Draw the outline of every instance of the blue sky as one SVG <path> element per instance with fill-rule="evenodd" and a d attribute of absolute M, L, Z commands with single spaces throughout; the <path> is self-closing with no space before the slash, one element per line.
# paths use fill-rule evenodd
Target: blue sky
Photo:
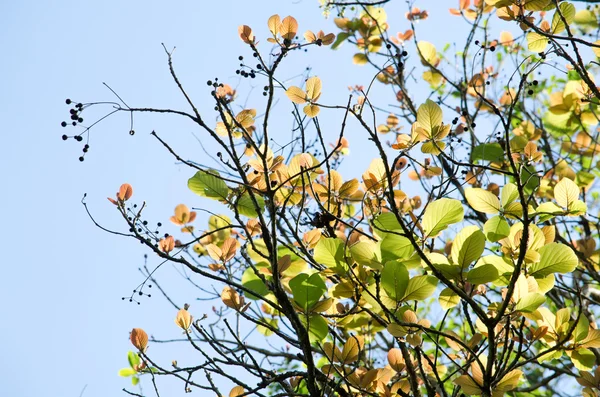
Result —
<path fill-rule="evenodd" d="M 175 146 L 186 158 L 208 162 L 194 135 L 200 132 L 190 122 L 170 116 L 138 116 L 135 120 L 136 135 L 130 137 L 128 115 L 115 115 L 91 131 L 89 152 L 83 164 L 78 161 L 84 142 L 62 141 L 60 135 L 75 131 L 59 127 L 62 120 L 69 118 L 65 97 L 77 101 L 116 100 L 101 82 L 109 84 L 129 105 L 187 109 L 170 78 L 161 44 L 177 48 L 174 59 L 180 77 L 204 113 L 213 118 L 206 80 L 216 78 L 235 86 L 239 54 L 251 59 L 251 54 L 237 37 L 237 25 L 248 24 L 254 28 L 259 39 L 266 45 L 266 21 L 271 14 L 294 15 L 300 23 L 300 29 L 335 31 L 332 21 L 323 19 L 317 1 L 257 0 L 250 2 L 223 0 L 217 2 L 132 0 L 32 2 L 26 0 L 0 3 L 0 41 L 4 59 L 0 64 L 1 88 L 0 104 L 4 142 L 0 147 L 0 161 L 5 176 L 0 205 L 4 226 L 0 232 L 4 247 L 0 285 L 0 376 L 3 396 L 78 396 L 85 386 L 84 397 L 120 395 L 129 382 L 115 374 L 126 365 L 126 352 L 131 349 L 127 334 L 132 327 L 141 327 L 158 338 L 177 338 L 181 334 L 173 322 L 175 310 L 157 294 L 138 305 L 121 301 L 142 279 L 138 269 L 143 263 L 144 248 L 134 241 L 104 233 L 92 224 L 80 202 L 84 192 L 93 215 L 105 226 L 119 231 L 125 228 L 113 206 L 107 201 L 124 181 L 133 184 L 135 201 L 148 200 L 147 220 L 165 224 L 165 231 L 177 231 L 167 220 L 175 206 L 182 202 L 194 207 L 208 204 L 187 190 L 186 181 L 194 173 L 175 162 L 149 134 L 153 129 Z M 351 65 L 352 52 L 346 47 L 335 53 L 322 47 L 290 58 L 279 76 L 297 77 L 307 65 L 324 80 L 323 102 L 345 102 L 348 85 L 368 84 L 372 71 Z M 459 21 L 448 16 L 447 6 L 435 12 L 433 5 L 439 2 L 433 0 L 416 2 L 422 8 L 429 8 L 432 17 L 421 24 L 420 38 L 441 44 L 462 33 L 447 24 Z M 186 284 L 174 268 L 165 265 L 157 275 L 176 303 L 191 302 L 194 315 L 201 315 L 207 306 L 194 302 L 197 292 Z M 151 348 L 152 355 L 167 365 L 172 360 L 194 362 L 194 353 L 180 345 Z M 370 150 L 352 146 L 352 160 L 341 171 L 359 176 L 368 162 Z M 410 28 L 404 17 L 405 2 L 399 1 L 387 9 L 393 32 Z M 290 103 L 277 104 L 281 142 L 288 136 Z M 256 91 L 250 92 L 251 85 L 245 80 L 238 89 L 251 100 L 261 100 L 263 81 L 255 81 Z M 170 396 L 184 395 L 182 384 L 161 379 L 161 389 Z M 337 130 L 340 114 L 320 120 L 325 127 Z M 359 128 L 349 128 L 350 139 L 360 136 Z M 91 120 L 103 113 L 83 114 Z M 159 263 L 150 256 L 150 267 Z"/>

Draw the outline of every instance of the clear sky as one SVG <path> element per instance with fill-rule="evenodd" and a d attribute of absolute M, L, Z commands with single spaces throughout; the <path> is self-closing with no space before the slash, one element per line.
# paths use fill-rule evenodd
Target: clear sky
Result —
<path fill-rule="evenodd" d="M 145 251 L 137 242 L 102 232 L 89 220 L 80 201 L 84 193 L 96 219 L 107 227 L 123 231 L 124 225 L 106 197 L 114 194 L 122 182 L 133 184 L 135 201 L 148 200 L 147 220 L 165 223 L 165 231 L 177 231 L 167 220 L 177 203 L 199 206 L 208 204 L 187 190 L 186 181 L 194 173 L 176 163 L 149 134 L 153 129 L 174 145 L 185 157 L 209 163 L 193 134 L 201 133 L 191 122 L 168 116 L 138 116 L 135 121 L 136 135 L 130 137 L 127 114 L 114 116 L 92 130 L 85 162 L 77 161 L 85 142 L 61 141 L 62 133 L 74 134 L 74 130 L 60 128 L 60 122 L 69 118 L 65 98 L 86 102 L 116 99 L 101 83 L 106 81 L 129 105 L 187 109 L 169 75 L 161 43 L 177 48 L 174 59 L 181 78 L 202 110 L 213 118 L 206 80 L 217 77 L 235 87 L 238 55 L 252 56 L 237 36 L 237 25 L 252 25 L 260 41 L 266 44 L 266 21 L 271 14 L 295 15 L 301 29 L 336 31 L 332 21 L 323 19 L 317 0 L 200 1 L 196 0 L 57 1 L 0 1 L 0 42 L 3 54 L 0 64 L 0 114 L 3 142 L 0 148 L 3 182 L 0 197 L 2 255 L 0 261 L 0 394 L 6 396 L 79 396 L 85 386 L 84 397 L 126 395 L 120 391 L 129 381 L 116 375 L 119 368 L 127 366 L 126 352 L 132 348 L 127 337 L 131 328 L 139 326 L 158 338 L 179 338 L 180 332 L 173 322 L 176 310 L 157 294 L 138 305 L 122 302 L 143 279 L 139 272 Z M 323 48 L 293 55 L 279 76 L 294 78 L 308 65 L 324 82 L 323 102 L 340 103 L 348 96 L 348 85 L 367 84 L 373 72 L 352 65 L 349 47 L 336 52 Z M 415 4 L 430 11 L 431 17 L 420 25 L 420 38 L 441 44 L 465 32 L 453 27 L 447 9 L 456 2 L 427 0 Z M 177 304 L 192 303 L 192 314 L 210 313 L 210 305 L 194 302 L 198 292 L 186 284 L 172 266 L 164 266 L 157 275 Z M 197 358 L 191 349 L 173 345 L 151 348 L 152 356 L 168 366 L 172 359 L 191 363 Z M 404 1 L 396 0 L 387 8 L 392 32 L 408 30 Z M 342 171 L 359 176 L 368 162 L 370 150 L 351 146 L 353 163 L 346 162 Z M 278 103 L 281 143 L 288 134 L 290 103 Z M 240 86 L 241 95 L 260 101 L 263 81 L 255 81 L 255 92 L 247 81 Z M 165 396 L 184 396 L 181 383 L 160 379 Z M 326 127 L 335 128 L 340 116 L 320 118 Z M 90 121 L 103 113 L 84 114 Z M 350 138 L 361 131 L 349 129 Z M 150 267 L 159 263 L 150 256 Z"/>

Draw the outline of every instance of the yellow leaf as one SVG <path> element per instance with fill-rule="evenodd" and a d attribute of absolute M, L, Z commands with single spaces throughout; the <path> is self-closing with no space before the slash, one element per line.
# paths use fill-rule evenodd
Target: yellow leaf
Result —
<path fill-rule="evenodd" d="M 311 101 L 317 101 L 319 98 L 321 94 L 322 85 L 321 80 L 317 77 L 315 76 L 308 79 L 307 78 L 306 85 L 306 94 L 307 98 Z"/>
<path fill-rule="evenodd" d="M 459 386 L 460 386 L 463 392 L 469 395 L 481 395 L 482 391 L 479 385 L 472 380 L 470 376 L 466 375 L 463 375 L 454 380 L 454 383 Z"/>
<path fill-rule="evenodd" d="M 438 126 L 442 124 L 443 114 L 441 108 L 434 102 L 428 99 L 425 103 L 419 106 L 417 113 L 417 121 L 419 125 L 423 130 L 429 134 L 428 137 L 430 137 L 433 129 Z"/>
<path fill-rule="evenodd" d="M 193 318 L 190 314 L 186 309 L 182 309 L 178 311 L 175 321 L 175 323 L 185 331 L 187 331 L 190 327 L 192 323 Z"/>
<path fill-rule="evenodd" d="M 588 348 L 600 348 L 600 330 L 594 329 L 590 329 L 588 334 L 586 338 L 582 341 L 582 343 L 581 347 Z"/>
<path fill-rule="evenodd" d="M 243 386 L 234 386 L 236 387 L 232 388 L 229 394 L 229 397 L 237 397 L 241 396 L 245 394 L 245 390 L 244 390 Z"/>
<path fill-rule="evenodd" d="M 499 40 L 500 44 L 505 46 L 509 46 L 513 44 L 514 43 L 514 39 L 512 33 L 507 31 L 503 31 L 500 33 Z"/>
<path fill-rule="evenodd" d="M 417 48 L 422 61 L 423 65 L 428 66 L 436 66 L 440 63 L 440 58 L 438 57 L 436 48 L 432 43 L 424 41 L 419 41 L 417 44 Z"/>
<path fill-rule="evenodd" d="M 476 211 L 491 214 L 498 214 L 500 207 L 500 202 L 497 196 L 490 192 L 484 189 L 480 188 L 465 188 L 465 194 L 467 201 L 471 207 L 473 207 Z"/>
<path fill-rule="evenodd" d="M 556 185 L 554 189 L 554 196 L 558 204 L 562 207 L 568 209 L 571 207 L 572 203 L 578 199 L 580 191 L 579 187 L 572 180 L 568 178 L 562 178 Z"/>
<path fill-rule="evenodd" d="M 592 47 L 592 51 L 593 51 L 596 57 L 600 57 L 600 40 L 598 40 L 593 43 L 594 45 L 594 47 Z"/>
<path fill-rule="evenodd" d="M 353 63 L 357 65 L 364 65 L 368 63 L 368 58 L 365 54 L 359 53 L 358 53 L 353 56 Z"/>
<path fill-rule="evenodd" d="M 534 52 L 538 53 L 543 52 L 546 48 L 548 44 L 548 39 L 542 35 L 535 32 L 530 32 L 526 35 L 528 46 L 528 50 Z"/>
<path fill-rule="evenodd" d="M 303 36 L 304 36 L 305 40 L 310 43 L 314 43 L 317 39 L 317 36 L 311 31 L 309 30 L 305 32 Z"/>
<path fill-rule="evenodd" d="M 317 105 L 307 104 L 303 109 L 304 112 L 308 117 L 313 118 L 317 116 L 320 110 L 320 109 Z"/>
<path fill-rule="evenodd" d="M 344 364 L 348 364 L 356 361 L 361 351 L 364 347 L 364 341 L 361 336 L 355 335 L 357 336 L 352 336 L 348 339 L 343 348 L 341 356 L 341 362 Z"/>
<path fill-rule="evenodd" d="M 271 33 L 275 36 L 277 36 L 279 32 L 279 30 L 281 23 L 280 17 L 277 13 L 268 19 L 268 27 Z"/>
<path fill-rule="evenodd" d="M 300 88 L 296 86 L 291 86 L 286 90 L 286 94 L 290 100 L 294 103 L 298 104 L 302 104 L 306 102 L 306 93 Z"/>
<path fill-rule="evenodd" d="M 498 383 L 494 389 L 495 392 L 507 392 L 514 389 L 517 385 L 522 375 L 522 371 L 518 370 L 513 370 L 506 374 Z"/>

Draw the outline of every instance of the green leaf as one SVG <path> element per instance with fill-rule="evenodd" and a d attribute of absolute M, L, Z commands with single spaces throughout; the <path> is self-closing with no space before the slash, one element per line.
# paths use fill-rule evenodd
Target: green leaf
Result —
<path fill-rule="evenodd" d="M 539 187 L 540 183 L 540 179 L 541 179 L 536 170 L 534 166 L 522 166 L 520 172 L 521 180 L 525 182 L 524 188 L 524 192 L 529 194 L 535 191 Z"/>
<path fill-rule="evenodd" d="M 571 4 L 566 2 L 562 2 L 559 6 L 558 10 L 554 13 L 551 26 L 551 32 L 556 35 L 562 32 L 566 29 L 563 17 L 569 26 L 573 23 L 576 13 L 576 8 Z"/>
<path fill-rule="evenodd" d="M 409 283 L 409 273 L 405 265 L 396 261 L 390 261 L 385 264 L 381 273 L 381 285 L 390 298 L 398 301 L 402 299 Z"/>
<path fill-rule="evenodd" d="M 554 8 L 553 0 L 528 0 L 525 2 L 525 9 L 531 11 L 546 11 L 550 10 Z M 511 1 L 512 4 L 515 1 Z"/>
<path fill-rule="evenodd" d="M 514 202 L 519 198 L 519 194 L 517 186 L 513 183 L 508 183 L 502 188 L 501 195 L 501 206 L 504 208 L 510 204 Z"/>
<path fill-rule="evenodd" d="M 578 266 L 578 258 L 574 251 L 569 247 L 563 244 L 557 243 L 551 243 L 540 248 L 539 252 L 541 256 L 539 262 L 533 264 L 529 270 L 529 274 L 537 278 L 545 277 L 553 273 L 570 273 Z"/>
<path fill-rule="evenodd" d="M 278 329 L 278 324 L 279 322 L 277 318 L 266 318 L 264 317 L 259 320 L 263 323 L 272 326 L 270 327 L 259 324 L 257 326 L 257 330 L 263 335 L 268 337 L 269 336 L 273 335 L 275 332 L 272 328 Z"/>
<path fill-rule="evenodd" d="M 593 12 L 587 9 L 583 9 L 576 12 L 574 19 L 575 23 L 584 27 L 593 28 L 598 28 L 598 22 L 597 18 Z"/>
<path fill-rule="evenodd" d="M 133 376 L 131 380 L 133 386 L 136 386 L 139 382 L 139 377 L 137 376 Z"/>
<path fill-rule="evenodd" d="M 256 293 L 258 296 L 248 293 L 244 296 L 252 300 L 257 300 L 263 297 L 269 293 L 269 291 L 267 287 L 261 279 L 257 276 L 252 268 L 247 268 L 243 273 L 241 282 L 244 287 Z"/>
<path fill-rule="evenodd" d="M 438 281 L 436 277 L 425 275 L 412 277 L 408 282 L 402 301 L 419 300 L 423 300 L 427 298 L 432 295 L 435 290 L 437 286 Z"/>
<path fill-rule="evenodd" d="M 394 231 L 403 231 L 397 219 L 395 214 L 391 212 L 387 212 L 378 215 L 372 222 L 374 231 L 375 234 L 379 236 L 385 236 L 387 232 Z"/>
<path fill-rule="evenodd" d="M 238 197 L 236 203 L 234 205 L 240 215 L 246 216 L 250 218 L 256 218 L 258 215 L 256 208 L 253 201 L 248 192 L 244 192 L 243 194 Z M 255 194 L 254 196 L 258 205 L 260 212 L 263 212 L 265 203 L 264 199 L 260 195 Z"/>
<path fill-rule="evenodd" d="M 497 214 L 500 209 L 500 202 L 498 198 L 492 193 L 484 189 L 480 188 L 466 188 L 465 191 L 465 196 L 470 206 L 474 209 L 479 212 L 491 214 Z"/>
<path fill-rule="evenodd" d="M 508 223 L 505 219 L 500 216 L 495 216 L 486 221 L 483 231 L 485 236 L 488 241 L 492 242 L 496 242 L 506 237 L 510 234 L 510 227 Z"/>
<path fill-rule="evenodd" d="M 427 132 L 431 134 L 433 128 L 438 126 L 442 123 L 443 115 L 441 108 L 433 101 L 428 99 L 425 103 L 419 106 L 417 113 L 417 121 L 420 126 Z"/>
<path fill-rule="evenodd" d="M 220 214 L 222 215 L 213 215 L 209 217 L 208 223 L 209 231 L 214 231 L 220 229 L 219 231 L 211 234 L 219 243 L 225 240 L 230 237 L 232 229 L 226 227 L 232 225 L 231 220 L 228 216 Z"/>
<path fill-rule="evenodd" d="M 319 343 L 323 341 L 327 336 L 329 332 L 326 320 L 320 315 L 315 314 L 308 317 L 304 316 L 300 316 L 301 320 L 308 329 L 309 334 L 309 338 L 312 344 Z"/>
<path fill-rule="evenodd" d="M 229 188 L 222 179 L 220 179 L 218 171 L 210 170 L 208 171 L 198 171 L 193 177 L 188 180 L 188 188 L 193 192 L 202 197 L 226 201 L 229 192 Z"/>
<path fill-rule="evenodd" d="M 587 211 L 587 206 L 584 202 L 580 200 L 577 200 L 572 203 L 571 202 L 571 207 L 569 209 L 569 214 L 574 215 L 584 215 Z"/>
<path fill-rule="evenodd" d="M 452 245 L 451 254 L 453 262 L 458 265 L 463 269 L 464 269 L 471 263 L 479 259 L 485 248 L 485 236 L 478 226 L 468 226 L 464 228 L 456 235 Z"/>
<path fill-rule="evenodd" d="M 138 372 L 132 368 L 123 368 L 119 370 L 118 375 L 122 377 L 127 377 L 135 375 Z"/>
<path fill-rule="evenodd" d="M 582 314 L 582 315 L 579 316 L 579 320 L 573 333 L 573 335 L 575 342 L 580 342 L 582 341 L 588 336 L 589 332 L 590 324 L 589 326 L 589 321 L 586 316 Z"/>
<path fill-rule="evenodd" d="M 128 361 L 131 368 L 133 368 L 141 363 L 141 362 L 140 358 L 138 354 L 132 351 L 129 351 L 128 354 Z"/>
<path fill-rule="evenodd" d="M 502 286 L 508 285 L 509 281 L 513 271 L 514 271 L 514 267 L 506 261 L 504 257 L 495 255 L 486 255 L 479 259 L 476 263 L 475 268 L 488 264 L 492 264 L 498 271 L 499 278 L 493 282 L 495 285 Z"/>
<path fill-rule="evenodd" d="M 334 50 L 338 49 L 346 40 L 349 36 L 350 38 L 350 34 L 345 32 L 340 32 L 337 36 L 335 42 L 332 44 L 331 48 Z"/>
<path fill-rule="evenodd" d="M 375 242 L 371 240 L 361 241 L 355 244 L 350 247 L 350 253 L 354 261 L 361 265 L 369 267 L 376 270 L 380 270 L 382 266 L 381 252 L 379 245 Z"/>
<path fill-rule="evenodd" d="M 316 304 L 327 289 L 325 284 L 319 273 L 315 273 L 309 276 L 307 273 L 300 273 L 289 281 L 289 286 L 292 292 L 295 302 L 307 312 L 311 308 Z"/>
<path fill-rule="evenodd" d="M 481 266 L 473 268 L 467 273 L 466 277 L 467 281 L 471 283 L 476 285 L 483 284 L 494 281 L 498 278 L 499 274 L 497 268 L 492 264 L 486 264 Z"/>
<path fill-rule="evenodd" d="M 439 298 L 439 302 L 441 307 L 445 310 L 447 310 L 458 305 L 460 301 L 460 297 L 453 291 L 449 288 L 446 288 L 441 291 Z"/>
<path fill-rule="evenodd" d="M 394 234 L 390 233 L 386 234 L 380 244 L 381 254 L 381 259 L 384 263 L 390 260 L 399 259 L 406 259 L 411 257 L 414 251 L 414 248 L 411 242 L 408 238 Z"/>
<path fill-rule="evenodd" d="M 594 354 L 591 350 L 584 348 L 580 348 L 575 350 L 571 353 L 571 360 L 576 368 L 581 371 L 587 371 L 591 370 L 594 366 L 596 358 Z"/>
<path fill-rule="evenodd" d="M 434 237 L 436 236 L 450 225 L 462 221 L 464 217 L 464 210 L 460 201 L 453 199 L 443 198 L 430 203 L 427 207 L 423 217 L 422 224 L 426 237 Z"/>
<path fill-rule="evenodd" d="M 515 311 L 518 311 L 526 313 L 532 313 L 536 311 L 540 305 L 544 304 L 546 299 L 543 294 L 535 293 L 530 293 L 523 297 L 519 301 L 515 307 Z"/>
<path fill-rule="evenodd" d="M 344 257 L 344 242 L 338 238 L 321 238 L 315 247 L 314 252 L 314 258 L 317 262 L 342 274 L 347 271 L 347 266 Z"/>
<path fill-rule="evenodd" d="M 564 214 L 564 210 L 552 202 L 546 202 L 539 205 L 536 209 L 536 215 L 538 215 L 538 222 L 544 222 L 551 219 L 556 215 Z"/>
<path fill-rule="evenodd" d="M 538 53 L 543 52 L 546 48 L 548 44 L 548 38 L 542 35 L 535 32 L 529 32 L 526 37 L 528 46 L 528 50 L 534 52 Z"/>
<path fill-rule="evenodd" d="M 471 156 L 472 156 L 473 161 L 480 160 L 494 162 L 498 162 L 504 160 L 504 151 L 501 146 L 497 143 L 483 143 L 473 148 Z"/>

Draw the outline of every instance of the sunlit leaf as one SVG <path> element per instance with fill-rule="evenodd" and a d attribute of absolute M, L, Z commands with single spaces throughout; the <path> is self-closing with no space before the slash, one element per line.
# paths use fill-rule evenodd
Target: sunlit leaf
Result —
<path fill-rule="evenodd" d="M 306 102 L 307 101 L 306 97 L 307 97 L 306 93 L 299 87 L 295 86 L 291 86 L 286 90 L 286 94 L 291 101 L 297 104 L 302 104 Z"/>
<path fill-rule="evenodd" d="M 318 302 L 321 297 L 326 290 L 326 286 L 321 276 L 317 273 L 310 275 L 302 272 L 288 282 L 296 303 L 306 312 L 307 311 Z"/>
<path fill-rule="evenodd" d="M 497 214 L 500 209 L 500 202 L 498 198 L 492 193 L 486 190 L 479 188 L 466 188 L 465 191 L 465 196 L 469 204 L 477 211 L 490 214 Z"/>
<path fill-rule="evenodd" d="M 478 226 L 471 225 L 464 228 L 457 234 L 453 242 L 451 253 L 454 263 L 460 266 L 464 269 L 471 263 L 479 259 L 485 248 L 485 236 Z"/>
<path fill-rule="evenodd" d="M 497 215 L 489 219 L 484 225 L 483 231 L 487 240 L 491 242 L 496 242 L 506 237 L 510 234 L 510 227 L 507 221 L 502 217 Z"/>
<path fill-rule="evenodd" d="M 400 300 L 404 297 L 409 281 L 409 273 L 405 265 L 396 261 L 390 261 L 385 264 L 381 273 L 381 285 L 382 287 L 392 299 Z"/>
<path fill-rule="evenodd" d="M 438 279 L 432 276 L 425 275 L 421 276 L 417 276 L 410 279 L 406 288 L 402 301 L 423 300 L 427 298 L 432 295 L 435 290 L 436 286 L 437 288 Z"/>
<path fill-rule="evenodd" d="M 193 319 L 193 318 L 189 312 L 185 309 L 180 309 L 177 314 L 175 319 L 175 323 L 181 328 L 185 331 L 187 331 L 190 327 L 192 323 Z"/>
<path fill-rule="evenodd" d="M 249 26 L 245 25 L 242 25 L 238 27 L 238 33 L 240 38 L 244 43 L 249 44 L 253 44 L 254 42 L 254 36 L 252 30 Z"/>
<path fill-rule="evenodd" d="M 575 202 L 579 197 L 580 190 L 575 182 L 568 178 L 562 178 L 556 185 L 554 189 L 554 196 L 558 204 L 562 207 L 566 209 L 570 209 L 573 202 Z"/>
<path fill-rule="evenodd" d="M 188 186 L 191 191 L 202 197 L 225 201 L 229 193 L 229 189 L 225 182 L 220 178 L 218 172 L 212 170 L 210 171 L 198 171 L 193 177 L 188 180 Z"/>
<path fill-rule="evenodd" d="M 146 332 L 142 329 L 140 328 L 133 328 L 130 334 L 130 340 L 131 342 L 136 348 L 142 352 L 145 352 L 147 348 L 148 340 L 148 336 Z"/>
<path fill-rule="evenodd" d="M 464 217 L 464 210 L 460 201 L 454 199 L 442 198 L 431 203 L 427 206 L 422 222 L 422 226 L 427 237 L 434 237 L 450 225 L 462 221 Z"/>
<path fill-rule="evenodd" d="M 543 246 L 539 251 L 541 256 L 539 262 L 535 263 L 530 267 L 529 274 L 537 278 L 541 278 L 553 273 L 570 273 L 578 266 L 578 258 L 574 251 L 569 247 L 563 244 L 557 243 L 552 243 Z"/>
<path fill-rule="evenodd" d="M 447 310 L 458 305 L 460 301 L 460 297 L 453 291 L 449 288 L 444 288 L 440 293 L 438 300 L 442 309 Z"/>
<path fill-rule="evenodd" d="M 498 271 L 494 265 L 490 264 L 486 264 L 472 269 L 467 273 L 466 278 L 467 281 L 474 285 L 483 284 L 494 281 L 498 278 Z"/>
<path fill-rule="evenodd" d="M 421 128 L 423 128 L 426 132 L 431 133 L 435 127 L 439 126 L 442 122 L 443 115 L 440 107 L 434 102 L 428 99 L 425 103 L 419 106 L 417 113 L 417 121 Z"/>
<path fill-rule="evenodd" d="M 542 35 L 535 32 L 529 32 L 526 36 L 529 51 L 538 53 L 543 52 L 546 48 L 548 44 L 548 38 Z"/>

